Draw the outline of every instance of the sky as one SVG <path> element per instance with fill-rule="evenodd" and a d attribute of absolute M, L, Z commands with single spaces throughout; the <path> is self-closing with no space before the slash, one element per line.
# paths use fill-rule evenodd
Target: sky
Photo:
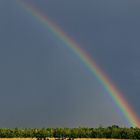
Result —
<path fill-rule="evenodd" d="M 59 39 L 49 32 L 42 23 L 23 7 L 18 0 L 0 0 L 0 108 L 1 112 L 0 119 L 0 127 L 80 127 L 78 126 L 87 127 L 107 126 L 115 124 L 122 126 L 128 126 L 127 120 L 111 98 L 106 92 L 102 84 L 98 81 L 96 77 L 89 75 L 88 70 L 80 65 L 75 56 L 69 51 L 64 49 L 66 44 L 62 43 Z M 120 90 L 125 98 L 140 118 L 140 112 L 139 108 L 140 104 L 139 100 L 140 96 L 140 62 L 139 64 L 140 56 L 140 42 L 139 38 L 140 32 L 140 20 L 139 15 L 140 11 L 139 7 L 140 1 L 138 0 L 73 0 L 21 0 L 33 4 L 44 14 L 52 20 L 65 32 L 77 42 L 83 49 L 87 51 L 100 67 L 113 82 L 116 87 Z"/>

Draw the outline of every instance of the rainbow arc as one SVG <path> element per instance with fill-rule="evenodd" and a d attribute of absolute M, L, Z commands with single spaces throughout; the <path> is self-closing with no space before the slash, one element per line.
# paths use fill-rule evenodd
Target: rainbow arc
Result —
<path fill-rule="evenodd" d="M 127 120 L 130 126 L 136 127 L 140 127 L 140 121 L 137 115 L 130 105 L 129 105 L 127 101 L 123 96 L 123 95 L 119 90 L 107 76 L 100 68 L 95 61 L 81 46 L 73 39 L 65 32 L 55 23 L 46 15 L 45 15 L 38 10 L 34 5 L 24 2 L 22 1 L 24 0 L 17 0 L 31 15 L 44 25 L 44 27 L 50 30 L 50 32 L 64 43 L 65 43 L 65 47 L 66 47 L 72 51 L 80 60 L 83 65 L 92 73 L 92 76 L 96 77 L 104 87 L 107 91 L 107 94 L 112 98 L 114 102 L 118 107 L 120 109 L 124 116 Z"/>

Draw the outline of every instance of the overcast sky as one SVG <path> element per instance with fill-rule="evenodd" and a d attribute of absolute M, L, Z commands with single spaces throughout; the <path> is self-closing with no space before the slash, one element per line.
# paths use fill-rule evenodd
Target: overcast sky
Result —
<path fill-rule="evenodd" d="M 46 29 L 44 25 L 36 18 L 31 15 L 17 0 L 0 0 L 0 111 L 0 127 L 71 127 L 86 126 L 93 127 L 101 125 L 106 126 L 114 124 L 124 126 L 128 126 L 127 121 L 118 108 L 106 92 L 104 88 L 93 75 L 89 76 L 87 69 L 81 68 L 75 59 L 74 54 L 63 49 L 67 45 L 63 43 Z M 120 90 L 134 110 L 140 117 L 140 101 L 139 103 L 140 95 L 140 25 L 140 1 L 138 0 L 22 0 L 35 5 L 45 15 L 46 15 L 62 28 L 67 34 L 73 38 L 91 55 L 101 68 L 109 77 Z"/>

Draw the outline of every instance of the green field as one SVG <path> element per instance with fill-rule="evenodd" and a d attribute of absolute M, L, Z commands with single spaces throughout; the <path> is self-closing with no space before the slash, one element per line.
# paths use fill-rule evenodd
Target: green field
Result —
<path fill-rule="evenodd" d="M 65 140 L 63 139 L 70 140 L 82 138 L 82 140 L 92 139 L 96 138 L 121 139 L 140 139 L 140 128 L 132 128 L 134 127 L 128 128 L 121 128 L 115 125 L 112 125 L 114 126 L 103 128 L 104 127 L 94 128 L 80 128 L 82 127 L 76 128 L 21 128 L 23 129 L 15 128 L 14 129 L 2 128 L 0 130 L 0 140 L 3 138 L 17 138 L 24 138 L 24 139 L 26 138 L 30 140 L 33 138 L 35 138 L 39 140 L 43 139 L 50 140 Z M 9 139 L 4 139 L 7 140 Z M 16 139 L 12 139 L 14 140 Z"/>

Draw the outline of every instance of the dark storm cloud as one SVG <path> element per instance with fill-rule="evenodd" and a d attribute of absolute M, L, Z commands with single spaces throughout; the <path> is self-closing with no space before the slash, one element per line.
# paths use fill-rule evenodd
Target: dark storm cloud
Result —
<path fill-rule="evenodd" d="M 71 54 L 67 50 L 63 50 L 61 46 L 64 45 L 44 28 L 42 24 L 38 20 L 34 18 L 14 0 L 13 1 L 1 0 L 0 3 L 0 15 L 1 19 L 0 26 L 0 64 L 1 68 L 0 73 L 0 96 L 0 110 L 2 110 L 1 119 L 0 118 L 1 127 L 41 127 L 45 126 L 52 127 L 68 126 L 66 127 L 81 126 L 96 126 L 100 124 L 104 125 L 119 124 L 127 125 L 125 118 L 123 118 L 117 107 L 113 103 L 113 102 L 104 89 L 102 85 L 98 82 L 94 76 L 91 78 L 88 77 L 88 71 L 81 68 L 75 59 L 71 58 Z M 128 100 L 133 106 L 139 115 L 139 100 L 140 66 L 139 61 L 140 57 L 139 40 L 139 27 L 140 23 L 139 14 L 140 12 L 139 7 L 140 1 L 118 0 L 95 1 L 91 0 L 73 0 L 69 1 L 61 0 L 58 1 L 54 0 L 40 0 L 29 0 L 31 1 L 24 0 L 33 3 L 57 23 L 84 48 L 91 54 L 116 85 L 121 89 Z"/>

